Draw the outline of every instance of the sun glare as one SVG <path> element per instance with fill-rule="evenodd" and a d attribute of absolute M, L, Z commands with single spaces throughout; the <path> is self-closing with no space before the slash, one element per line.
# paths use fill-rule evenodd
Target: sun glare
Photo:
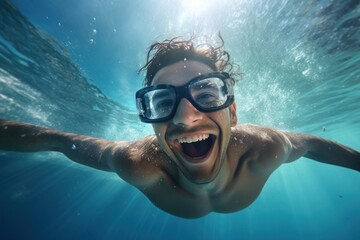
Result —
<path fill-rule="evenodd" d="M 213 8 L 216 1 L 217 0 L 182 0 L 182 6 L 184 10 L 185 11 L 190 14 L 196 15 L 200 15 L 205 12 L 211 10 L 212 6 Z"/>

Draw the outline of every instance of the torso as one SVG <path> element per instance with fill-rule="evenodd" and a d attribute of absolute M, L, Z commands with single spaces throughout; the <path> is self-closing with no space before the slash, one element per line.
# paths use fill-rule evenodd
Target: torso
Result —
<path fill-rule="evenodd" d="M 250 205 L 258 196 L 272 171 L 262 173 L 253 170 L 252 166 L 254 159 L 258 158 L 260 142 L 258 135 L 252 135 L 252 131 L 246 132 L 233 131 L 232 138 L 238 140 L 229 142 L 228 153 L 228 159 L 230 168 L 228 174 L 231 176 L 221 191 L 216 193 L 203 191 L 200 186 L 194 195 L 194 188 L 190 191 L 180 184 L 178 180 L 178 170 L 161 150 L 156 152 L 151 152 L 152 155 L 157 155 L 156 158 L 162 160 L 156 161 L 156 170 L 150 170 L 153 174 L 151 184 L 144 185 L 130 182 L 145 194 L 153 204 L 165 211 L 174 215 L 187 218 L 195 218 L 203 216 L 211 212 L 216 212 L 227 213 L 240 210 Z M 145 173 L 149 167 L 145 167 Z M 267 152 L 262 149 L 262 152 Z"/>
<path fill-rule="evenodd" d="M 226 213 L 238 211 L 250 205 L 258 196 L 268 177 L 269 176 L 258 176 L 250 172 L 244 164 L 240 168 L 238 175 L 230 182 L 229 182 L 224 190 L 214 195 L 207 194 L 199 195 L 195 195 L 178 185 L 170 178 L 164 178 L 167 180 L 159 180 L 159 183 L 142 192 L 158 207 L 174 215 L 187 218 L 195 218 L 203 216 L 211 212 L 217 212 Z"/>

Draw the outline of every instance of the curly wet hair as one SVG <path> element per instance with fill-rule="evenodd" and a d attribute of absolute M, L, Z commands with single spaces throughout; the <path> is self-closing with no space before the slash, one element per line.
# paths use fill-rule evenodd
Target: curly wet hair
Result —
<path fill-rule="evenodd" d="M 161 42 L 155 42 L 149 47 L 146 64 L 139 69 L 137 72 L 146 71 L 144 82 L 144 86 L 150 86 L 155 75 L 162 68 L 177 62 L 185 60 L 193 60 L 201 62 L 209 66 L 213 71 L 224 71 L 228 73 L 234 81 L 241 77 L 241 73 L 233 69 L 235 65 L 230 59 L 230 55 L 227 51 L 223 49 L 224 45 L 224 41 L 220 34 L 217 34 L 221 41 L 219 46 L 215 47 L 207 43 L 195 45 L 193 36 L 187 40 L 183 40 L 178 37 L 167 39 Z"/>

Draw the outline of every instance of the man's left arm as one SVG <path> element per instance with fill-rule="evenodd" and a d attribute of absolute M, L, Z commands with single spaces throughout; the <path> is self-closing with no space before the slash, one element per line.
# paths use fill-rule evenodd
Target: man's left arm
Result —
<path fill-rule="evenodd" d="M 311 135 L 305 134 L 293 133 L 287 132 L 283 132 L 291 142 L 291 151 L 288 158 L 287 162 L 291 162 L 303 156 L 320 162 L 335 165 L 352 169 L 360 171 L 360 152 L 351 148 L 336 142 L 323 138 Z"/>

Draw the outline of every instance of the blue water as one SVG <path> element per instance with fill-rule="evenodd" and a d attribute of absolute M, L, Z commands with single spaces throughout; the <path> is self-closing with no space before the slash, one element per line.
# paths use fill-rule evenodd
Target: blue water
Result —
<path fill-rule="evenodd" d="M 152 133 L 151 127 L 139 122 L 135 112 L 134 93 L 141 85 L 143 76 L 136 73 L 137 68 L 144 63 L 147 47 L 154 41 L 177 35 L 188 37 L 192 33 L 201 36 L 198 41 L 216 42 L 216 34 L 220 30 L 225 42 L 225 46 L 244 73 L 244 78 L 236 88 L 237 113 L 240 123 L 254 123 L 292 131 L 304 132 L 332 139 L 360 150 L 360 1 L 274 1 L 268 0 L 240 1 L 198 1 L 82 0 L 74 1 L 12 0 L 10 4 L 5 0 L 0 2 L 0 117 L 37 124 L 62 130 L 116 140 L 134 140 Z M 319 163 L 303 158 L 293 163 L 281 166 L 270 178 L 258 199 L 248 209 L 230 214 L 212 214 L 196 220 L 188 220 L 175 217 L 156 208 L 138 191 L 111 173 L 100 172 L 71 162 L 58 153 L 12 153 L 2 151 L 0 157 L 0 239 L 360 239 L 360 175 L 356 171 Z"/>

